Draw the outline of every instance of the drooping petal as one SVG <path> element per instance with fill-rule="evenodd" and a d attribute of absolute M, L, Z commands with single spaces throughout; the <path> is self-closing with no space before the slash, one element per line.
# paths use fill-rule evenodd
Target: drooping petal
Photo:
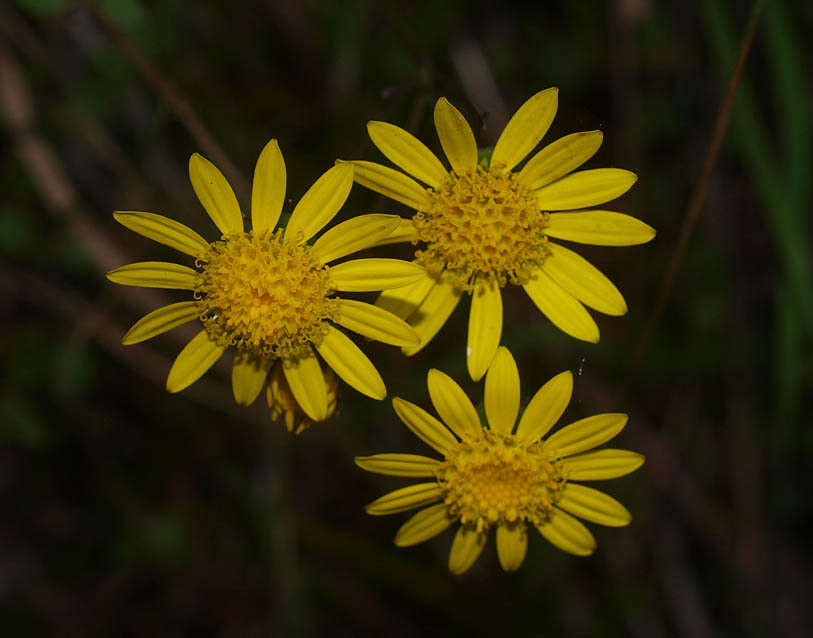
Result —
<path fill-rule="evenodd" d="M 172 304 L 162 307 L 144 316 L 133 325 L 122 338 L 122 344 L 129 345 L 141 342 L 168 331 L 176 327 L 198 318 L 200 314 L 196 301 L 189 301 Z"/>
<path fill-rule="evenodd" d="M 558 104 L 558 88 L 550 88 L 539 92 L 526 101 L 512 117 L 497 141 L 491 159 L 491 167 L 503 167 L 506 171 L 510 170 L 529 154 L 544 136 L 555 116 Z"/>
<path fill-rule="evenodd" d="M 398 531 L 394 540 L 395 546 L 404 547 L 414 545 L 431 539 L 444 531 L 455 521 L 446 514 L 446 507 L 442 502 L 428 507 L 413 515 Z"/>
<path fill-rule="evenodd" d="M 183 224 L 167 217 L 154 213 L 131 211 L 117 211 L 113 213 L 115 220 L 127 228 L 135 232 L 193 257 L 197 257 L 207 249 L 208 243 L 195 231 Z"/>
<path fill-rule="evenodd" d="M 328 169 L 308 190 L 299 201 L 291 215 L 285 230 L 285 238 L 292 241 L 305 242 L 318 232 L 334 218 L 347 199 L 353 184 L 353 167 L 348 164 L 341 164 Z"/>
<path fill-rule="evenodd" d="M 530 159 L 519 173 L 518 177 L 525 185 L 534 190 L 546 185 L 566 175 L 580 166 L 593 156 L 601 145 L 603 137 L 602 131 L 592 131 L 575 133 L 561 138 L 546 146 Z"/>
<path fill-rule="evenodd" d="M 645 223 L 629 215 L 605 210 L 585 210 L 569 212 L 550 213 L 544 233 L 552 237 L 586 244 L 612 246 L 626 246 L 646 243 L 655 237 L 656 231 Z"/>
<path fill-rule="evenodd" d="M 594 320 L 577 299 L 564 290 L 539 268 L 523 287 L 536 306 L 560 329 L 566 333 L 578 339 L 595 343 L 599 341 L 599 330 Z"/>
<path fill-rule="evenodd" d="M 398 215 L 375 214 L 358 216 L 338 224 L 328 230 L 313 243 L 312 251 L 322 265 L 364 249 L 379 245 L 381 241 L 387 239 L 398 227 L 402 220 Z"/>
<path fill-rule="evenodd" d="M 369 515 L 387 515 L 431 504 L 441 499 L 442 495 L 441 485 L 436 481 L 426 483 L 420 483 L 396 490 L 383 496 L 364 507 Z"/>
<path fill-rule="evenodd" d="M 251 206 L 252 229 L 257 234 L 273 230 L 279 220 L 285 199 L 287 180 L 286 168 L 283 157 L 276 139 L 272 139 L 264 147 L 256 163 L 253 180 Z"/>
<path fill-rule="evenodd" d="M 354 179 L 359 184 L 416 210 L 426 210 L 430 204 L 430 199 L 426 189 L 420 185 L 416 181 L 399 171 L 373 162 L 357 160 L 348 163 L 352 164 L 355 169 Z M 337 161 L 341 164 L 345 162 Z"/>
<path fill-rule="evenodd" d="M 427 382 L 431 400 L 442 421 L 461 439 L 468 435 L 475 435 L 481 431 L 481 423 L 474 406 L 460 386 L 446 374 L 436 369 L 430 369 L 427 378 Z"/>
<path fill-rule="evenodd" d="M 458 442 L 446 426 L 420 407 L 395 396 L 392 402 L 394 410 L 403 423 L 419 438 L 439 452 L 446 454 L 457 447 Z"/>
<path fill-rule="evenodd" d="M 328 332 L 316 346 L 318 352 L 328 365 L 349 385 L 368 397 L 380 400 L 386 396 L 386 387 L 378 371 L 369 359 L 350 338 L 331 325 Z"/>
<path fill-rule="evenodd" d="M 306 415 L 313 421 L 322 421 L 328 417 L 328 393 L 323 371 L 315 355 L 312 352 L 297 359 L 291 359 L 283 360 L 283 373 L 293 396 Z"/>
<path fill-rule="evenodd" d="M 434 476 L 441 462 L 435 459 L 421 455 L 389 453 L 363 457 L 356 457 L 355 462 L 358 466 L 367 471 L 386 475 L 412 477 L 429 477 Z"/>
<path fill-rule="evenodd" d="M 458 575 L 464 573 L 473 565 L 484 549 L 487 539 L 487 531 L 476 532 L 476 530 L 466 526 L 461 526 L 456 534 L 450 551 L 449 562 L 449 570 L 454 574 Z"/>
<path fill-rule="evenodd" d="M 437 283 L 427 294 L 419 306 L 409 317 L 410 323 L 415 329 L 421 340 L 419 345 L 402 348 L 403 353 L 408 356 L 412 356 L 422 349 L 431 340 L 444 324 L 459 302 L 462 292 L 449 283 Z"/>
<path fill-rule="evenodd" d="M 241 233 L 244 229 L 241 211 L 236 197 L 229 183 L 217 167 L 198 153 L 194 153 L 190 158 L 189 165 L 189 175 L 194 191 L 205 210 L 222 234 Z"/>
<path fill-rule="evenodd" d="M 562 510 L 554 508 L 550 518 L 545 522 L 537 526 L 538 532 L 555 546 L 564 551 L 575 555 L 584 556 L 592 554 L 596 546 L 595 539 L 590 531 L 579 521 Z"/>
<path fill-rule="evenodd" d="M 225 348 L 210 340 L 206 330 L 201 330 L 183 349 L 176 358 L 170 370 L 166 384 L 167 390 L 172 393 L 181 391 L 199 379 L 221 356 Z"/>
<path fill-rule="evenodd" d="M 434 122 L 442 148 L 453 169 L 460 173 L 475 170 L 478 159 L 478 150 L 474 134 L 465 118 L 445 97 L 441 97 L 436 103 L 434 111 Z"/>
<path fill-rule="evenodd" d="M 545 441 L 545 446 L 556 451 L 559 457 L 565 457 L 589 450 L 613 438 L 624 428 L 629 417 L 622 413 L 605 413 L 585 418 L 568 425 L 555 433 Z"/>
<path fill-rule="evenodd" d="M 616 478 L 631 473 L 640 467 L 645 459 L 643 455 L 632 451 L 617 449 L 603 449 L 574 456 L 570 456 L 563 460 L 563 465 L 567 470 L 569 480 L 602 480 Z"/>
<path fill-rule="evenodd" d="M 497 527 L 496 537 L 496 541 L 498 556 L 502 568 L 506 571 L 513 571 L 519 568 L 523 562 L 526 555 L 528 537 L 526 524 L 522 521 L 515 524 L 502 524 Z"/>
<path fill-rule="evenodd" d="M 495 281 L 477 281 L 473 293 L 469 318 L 467 344 L 467 367 L 472 380 L 479 381 L 486 372 L 493 359 L 502 336 L 503 312 L 501 290 Z"/>
<path fill-rule="evenodd" d="M 560 499 L 556 504 L 561 508 L 583 519 L 606 526 L 624 526 L 630 523 L 632 517 L 629 511 L 618 501 L 598 490 L 574 483 L 568 482 L 562 490 Z"/>
<path fill-rule="evenodd" d="M 119 267 L 106 273 L 106 277 L 112 282 L 124 285 L 154 288 L 160 288 L 184 290 L 193 290 L 196 271 L 186 266 L 169 262 L 156 262 L 138 262 Z"/>
<path fill-rule="evenodd" d="M 528 404 L 520 420 L 516 433 L 517 443 L 530 443 L 541 439 L 559 419 L 569 403 L 572 394 L 573 384 L 573 375 L 569 370 L 557 375 L 544 384 L 536 393 Z"/>
<path fill-rule="evenodd" d="M 382 292 L 376 301 L 377 306 L 390 312 L 403 319 L 408 319 L 417 309 L 436 284 L 435 280 L 430 275 L 426 274 L 412 284 L 395 289 Z"/>
<path fill-rule="evenodd" d="M 414 329 L 402 319 L 391 313 L 379 307 L 361 301 L 341 298 L 338 302 L 339 313 L 335 320 L 341 326 L 358 333 L 368 338 L 392 345 L 401 346 L 413 345 L 419 343 L 419 338 Z"/>
<path fill-rule="evenodd" d="M 509 350 L 501 345 L 497 352 L 486 376 L 484 398 L 486 416 L 490 427 L 493 431 L 504 434 L 510 434 L 516 420 L 520 403 L 520 382 L 518 370 L 514 359 Z"/>
<path fill-rule="evenodd" d="M 234 358 L 232 373 L 232 387 L 235 400 L 238 404 L 248 406 L 254 403 L 262 390 L 271 364 L 271 359 L 261 359 L 239 352 Z"/>
<path fill-rule="evenodd" d="M 387 158 L 412 176 L 436 189 L 447 179 L 447 172 L 442 164 L 430 149 L 408 131 L 389 123 L 377 121 L 369 121 L 367 127 L 368 133 L 372 141 Z"/>
<path fill-rule="evenodd" d="M 612 282 L 602 273 L 585 259 L 573 251 L 552 242 L 548 242 L 548 247 L 551 253 L 545 260 L 542 267 L 546 274 L 567 292 L 583 303 L 605 314 L 617 316 L 625 314 L 628 309 L 624 298 Z"/>
<path fill-rule="evenodd" d="M 391 258 L 367 258 L 347 261 L 330 267 L 329 272 L 330 279 L 335 289 L 340 291 L 357 292 L 379 291 L 402 287 L 414 283 L 426 275 L 425 269 L 417 263 Z"/>
<path fill-rule="evenodd" d="M 602 204 L 618 197 L 630 189 L 637 179 L 636 175 L 628 170 L 612 168 L 601 168 L 574 172 L 536 191 L 538 203 L 541 210 L 546 211 L 570 210 Z"/>

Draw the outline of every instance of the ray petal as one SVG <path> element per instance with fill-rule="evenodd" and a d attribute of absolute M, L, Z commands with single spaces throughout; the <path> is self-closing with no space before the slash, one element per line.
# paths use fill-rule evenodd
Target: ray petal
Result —
<path fill-rule="evenodd" d="M 361 301 L 341 298 L 338 302 L 339 313 L 335 320 L 336 323 L 365 337 L 396 346 L 407 346 L 419 343 L 419 337 L 413 328 L 405 321 L 392 313 L 379 307 Z"/>
<path fill-rule="evenodd" d="M 299 201 L 291 215 L 285 230 L 285 239 L 292 241 L 305 242 L 318 232 L 334 218 L 347 199 L 353 184 L 353 167 L 348 164 L 341 164 L 328 169 L 308 190 Z"/>
<path fill-rule="evenodd" d="M 529 154 L 544 136 L 555 116 L 558 104 L 558 88 L 550 88 L 539 92 L 526 101 L 511 118 L 495 145 L 491 160 L 491 166 L 497 168 L 502 167 L 506 171 L 510 170 Z"/>
<path fill-rule="evenodd" d="M 630 189 L 637 179 L 636 175 L 628 170 L 612 168 L 600 168 L 574 172 L 536 191 L 539 208 L 544 211 L 551 211 L 570 210 L 602 204 L 615 199 Z"/>
<path fill-rule="evenodd" d="M 255 233 L 260 234 L 274 229 L 280 217 L 285 199 L 287 179 L 286 169 L 283 157 L 276 139 L 272 139 L 264 147 L 256 163 L 253 180 L 251 206 L 252 228 Z"/>
<path fill-rule="evenodd" d="M 447 172 L 442 164 L 430 149 L 408 131 L 389 123 L 377 121 L 370 121 L 367 126 L 368 132 L 373 142 L 388 159 L 414 177 L 436 189 L 447 179 Z"/>
<path fill-rule="evenodd" d="M 467 367 L 471 378 L 475 381 L 479 381 L 485 373 L 494 358 L 502 336 L 503 312 L 502 300 L 500 287 L 494 281 L 478 281 L 473 292 L 469 320 L 467 342 Z"/>
<path fill-rule="evenodd" d="M 287 359 L 282 361 L 284 375 L 291 391 L 298 404 L 308 417 L 314 421 L 322 421 L 328 417 L 328 403 L 327 388 L 323 372 L 315 355 L 312 352 L 296 359 Z"/>
<path fill-rule="evenodd" d="M 442 502 L 421 510 L 411 517 L 398 531 L 394 540 L 395 546 L 404 547 L 414 545 L 430 539 L 445 531 L 455 521 L 447 515 L 446 507 Z"/>
<path fill-rule="evenodd" d="M 564 332 L 578 339 L 595 343 L 599 341 L 599 330 L 594 320 L 579 301 L 555 282 L 540 269 L 535 272 L 530 280 L 522 285 L 526 292 L 534 303 L 551 322 Z"/>
<path fill-rule="evenodd" d="M 519 409 L 520 399 L 520 380 L 518 370 L 514 359 L 509 350 L 502 345 L 497 351 L 486 377 L 484 399 L 486 416 L 490 427 L 493 431 L 503 434 L 510 434 L 516 420 Z"/>
<path fill-rule="evenodd" d="M 464 573 L 473 565 L 484 549 L 487 539 L 487 531 L 476 532 L 476 530 L 466 526 L 461 526 L 455 536 L 451 549 L 449 559 L 449 570 L 454 574 L 458 575 Z"/>
<path fill-rule="evenodd" d="M 516 434 L 517 441 L 521 443 L 532 443 L 542 438 L 560 418 L 570 401 L 573 387 L 573 375 L 569 370 L 557 375 L 544 384 L 536 393 L 528 404 L 520 420 Z"/>
<path fill-rule="evenodd" d="M 444 423 L 453 430 L 456 435 L 462 439 L 469 435 L 475 435 L 482 431 L 480 420 L 473 405 L 463 390 L 451 377 L 436 369 L 430 369 L 427 378 L 428 388 L 433 405 Z"/>
<path fill-rule="evenodd" d="M 524 561 L 526 555 L 528 538 L 527 527 L 524 522 L 519 522 L 515 524 L 502 524 L 497 527 L 496 537 L 496 541 L 498 556 L 502 568 L 506 571 L 513 571 L 518 569 Z"/>
<path fill-rule="evenodd" d="M 559 457 L 565 457 L 589 450 L 613 438 L 624 428 L 629 417 L 622 413 L 604 413 L 585 418 L 568 425 L 555 433 L 545 441 L 545 446 L 556 451 Z"/>
<path fill-rule="evenodd" d="M 567 470 L 568 480 L 602 480 L 616 478 L 631 473 L 640 467 L 645 460 L 643 455 L 636 452 L 619 449 L 603 449 L 579 455 L 570 456 L 563 460 L 563 465 Z"/>
<path fill-rule="evenodd" d="M 196 271 L 186 266 L 169 262 L 156 262 L 138 262 L 119 267 L 106 273 L 106 277 L 112 282 L 124 285 L 154 288 L 160 288 L 184 290 L 193 290 L 196 275 Z"/>
<path fill-rule="evenodd" d="M 330 325 L 328 332 L 316 346 L 318 352 L 328 365 L 349 385 L 368 397 L 379 400 L 383 399 L 386 395 L 386 387 L 378 371 L 369 359 L 353 341 L 339 330 Z"/>
<path fill-rule="evenodd" d="M 160 308 L 144 316 L 133 325 L 122 338 L 122 344 L 131 345 L 144 341 L 198 318 L 200 314 L 196 301 L 189 301 L 171 304 Z"/>
<path fill-rule="evenodd" d="M 629 524 L 632 518 L 630 512 L 619 502 L 601 491 L 574 483 L 568 482 L 562 491 L 557 505 L 564 510 L 583 519 L 606 526 L 620 527 Z"/>
<path fill-rule="evenodd" d="M 189 166 L 189 176 L 194 190 L 200 202 L 209 216 L 223 235 L 243 232 L 244 228 L 241 211 L 236 197 L 227 180 L 215 165 L 201 155 L 195 153 L 190 157 Z"/>
<path fill-rule="evenodd" d="M 330 279 L 336 290 L 354 292 L 363 292 L 387 290 L 412 284 L 425 276 L 426 272 L 424 268 L 415 262 L 410 262 L 398 259 L 386 258 L 364 258 L 343 262 L 329 268 Z"/>
<path fill-rule="evenodd" d="M 181 223 L 159 214 L 133 211 L 117 211 L 112 214 L 116 221 L 132 231 L 193 257 L 197 257 L 207 250 L 209 244 L 198 233 Z"/>
<path fill-rule="evenodd" d="M 365 509 L 368 514 L 375 515 L 387 515 L 420 507 L 439 501 L 442 497 L 441 485 L 436 481 L 407 486 L 389 493 L 367 505 Z"/>
<path fill-rule="evenodd" d="M 626 246 L 646 243 L 655 237 L 656 232 L 652 227 L 633 217 L 622 213 L 603 210 L 584 210 L 580 211 L 551 213 L 548 218 L 548 224 L 544 232 L 551 237 L 586 244 L 612 246 Z"/>
<path fill-rule="evenodd" d="M 395 396 L 392 402 L 394 410 L 403 423 L 419 438 L 439 452 L 446 454 L 455 449 L 459 443 L 446 426 L 420 407 Z"/>
<path fill-rule="evenodd" d="M 420 455 L 392 453 L 386 453 L 365 457 L 356 457 L 355 462 L 358 466 L 367 471 L 386 475 L 410 477 L 429 477 L 433 476 L 442 462 L 432 458 Z"/>
<path fill-rule="evenodd" d="M 181 391 L 199 379 L 221 356 L 225 348 L 210 340 L 206 330 L 201 330 L 183 349 L 176 358 L 170 370 L 166 384 L 167 390 L 172 393 Z"/>
<path fill-rule="evenodd" d="M 376 214 L 368 214 L 358 216 L 340 223 L 329 229 L 315 241 L 312 247 L 312 251 L 322 265 L 364 249 L 379 245 L 391 235 L 400 225 L 402 218 L 396 215 Z"/>
<path fill-rule="evenodd" d="M 237 353 L 234 358 L 232 370 L 232 387 L 235 400 L 238 404 L 248 406 L 254 403 L 262 390 L 272 361 L 267 358 L 261 359 L 242 353 Z"/>
<path fill-rule="evenodd" d="M 359 184 L 416 210 L 426 210 L 430 204 L 430 198 L 427 190 L 411 178 L 399 171 L 373 162 L 358 160 L 346 163 L 352 164 L 355 170 L 354 179 Z M 340 164 L 345 162 L 338 160 Z"/>
<path fill-rule="evenodd" d="M 376 306 L 386 310 L 405 320 L 409 318 L 414 313 L 436 284 L 435 279 L 426 274 L 412 284 L 395 289 L 383 291 L 376 301 Z"/>
<path fill-rule="evenodd" d="M 436 102 L 434 113 L 434 121 L 437 133 L 443 150 L 453 169 L 459 173 L 470 171 L 476 169 L 478 158 L 478 150 L 474 134 L 464 116 L 446 98 L 442 97 Z"/>
<path fill-rule="evenodd" d="M 534 190 L 546 185 L 566 175 L 580 166 L 593 156 L 602 143 L 603 135 L 601 131 L 580 132 L 565 136 L 544 147 L 533 157 L 527 163 L 519 173 L 518 177 L 525 185 Z"/>
<path fill-rule="evenodd" d="M 555 546 L 564 551 L 575 555 L 584 556 L 592 554 L 596 546 L 595 539 L 590 531 L 579 521 L 562 510 L 555 509 L 548 520 L 537 527 L 539 533 Z"/>
<path fill-rule="evenodd" d="M 401 350 L 408 356 L 412 356 L 428 344 L 444 324 L 456 307 L 463 293 L 450 284 L 446 283 L 439 283 L 432 287 L 416 310 L 412 314 L 409 319 L 421 339 L 419 346 L 406 347 Z"/>

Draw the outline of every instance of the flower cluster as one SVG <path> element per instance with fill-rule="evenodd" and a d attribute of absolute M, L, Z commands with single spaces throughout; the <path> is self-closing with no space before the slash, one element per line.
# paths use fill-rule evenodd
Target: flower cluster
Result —
<path fill-rule="evenodd" d="M 549 128 L 557 109 L 558 90 L 549 88 L 532 96 L 512 117 L 492 150 L 479 148 L 467 120 L 443 97 L 434 106 L 434 124 L 448 167 L 422 141 L 395 125 L 374 121 L 367 124 L 371 141 L 399 170 L 367 160 L 339 161 L 312 185 L 285 217 L 286 167 L 276 139 L 261 151 L 253 175 L 249 225 L 227 180 L 212 163 L 195 153 L 189 161 L 189 175 L 195 194 L 219 233 L 210 241 L 180 222 L 152 212 L 117 211 L 113 216 L 123 226 L 187 255 L 189 265 L 153 261 L 128 264 L 106 273 L 111 281 L 125 285 L 187 291 L 187 299 L 161 307 L 138 320 L 123 337 L 123 344 L 136 344 L 193 321 L 201 328 L 176 357 L 167 377 L 167 390 L 177 393 L 195 382 L 229 350 L 233 393 L 237 404 L 252 405 L 265 386 L 270 415 L 298 434 L 336 412 L 341 380 L 365 396 L 379 400 L 386 397 L 386 385 L 372 361 L 344 331 L 398 347 L 408 356 L 417 353 L 437 334 L 464 295 L 471 296 L 466 353 L 468 375 L 477 382 L 485 376 L 484 425 L 474 405 L 452 379 L 434 368 L 428 373 L 428 390 L 439 420 L 415 404 L 396 397 L 392 404 L 400 420 L 443 458 L 391 453 L 356 458 L 357 465 L 370 472 L 427 479 L 381 497 L 367 506 L 369 514 L 390 514 L 422 507 L 397 531 L 396 546 L 416 545 L 458 525 L 448 561 L 451 572 L 464 573 L 477 559 L 495 527 L 498 559 L 505 570 L 516 570 L 524 560 L 530 526 L 554 545 L 571 554 L 590 555 L 596 544 L 591 532 L 575 517 L 608 526 L 627 525 L 631 514 L 612 497 L 577 482 L 620 477 L 640 467 L 643 456 L 623 449 L 595 449 L 619 433 L 628 420 L 625 414 L 601 414 L 577 421 L 547 436 L 570 402 L 574 377 L 565 371 L 543 385 L 521 413 L 519 375 L 513 358 L 502 342 L 504 288 L 520 286 L 551 323 L 577 339 L 597 343 L 600 330 L 585 306 L 608 315 L 623 315 L 628 309 L 622 294 L 604 274 L 559 241 L 614 246 L 641 244 L 653 238 L 653 228 L 623 213 L 595 208 L 625 193 L 637 181 L 634 173 L 613 167 L 578 170 L 602 145 L 601 131 L 568 134 L 532 154 Z M 393 214 L 364 214 L 328 227 L 347 200 L 354 181 L 414 210 L 409 220 Z M 350 258 L 356 251 L 407 241 L 415 246 L 414 259 Z M 374 304 L 341 295 L 347 293 L 378 293 Z"/>

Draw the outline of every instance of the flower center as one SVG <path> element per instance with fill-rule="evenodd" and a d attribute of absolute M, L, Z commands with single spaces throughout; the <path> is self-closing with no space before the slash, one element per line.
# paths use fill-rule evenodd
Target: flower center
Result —
<path fill-rule="evenodd" d="M 508 283 L 521 284 L 528 280 L 549 254 L 544 228 L 548 225 L 547 214 L 540 212 L 534 193 L 520 182 L 514 173 L 493 171 L 482 165 L 471 171 L 460 173 L 453 172 L 439 190 L 431 194 L 431 203 L 427 211 L 419 211 L 413 219 L 419 240 L 427 243 L 426 249 L 415 252 L 417 260 L 431 274 L 470 292 L 474 289 L 474 277 L 483 277 L 503 287 Z"/>
<path fill-rule="evenodd" d="M 483 437 L 475 441 L 462 443 L 459 449 L 447 458 L 438 474 L 449 515 L 458 518 L 462 524 L 475 526 L 478 532 L 495 523 L 512 523 L 519 520 L 528 521 L 536 525 L 548 518 L 566 482 L 566 478 L 558 460 L 541 445 L 518 446 L 513 436 L 484 432 Z"/>
<path fill-rule="evenodd" d="M 327 332 L 326 320 L 334 318 L 336 313 L 336 300 L 328 298 L 331 293 L 327 267 L 319 264 L 310 253 L 309 247 L 284 241 L 281 230 L 270 235 L 256 236 L 250 233 L 234 234 L 212 243 L 196 263 L 200 271 L 195 281 L 194 294 L 200 308 L 202 321 L 211 339 L 223 346 L 234 346 L 262 357 L 296 358 L 306 353 L 309 343 L 317 343 Z"/>

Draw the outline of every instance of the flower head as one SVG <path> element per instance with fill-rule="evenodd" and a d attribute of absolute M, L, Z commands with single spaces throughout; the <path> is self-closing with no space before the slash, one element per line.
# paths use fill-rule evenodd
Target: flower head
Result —
<path fill-rule="evenodd" d="M 195 381 L 215 363 L 228 347 L 235 350 L 231 382 L 236 402 L 250 405 L 261 392 L 272 364 L 277 360 L 277 375 L 284 378 L 288 394 L 310 421 L 324 420 L 335 407 L 335 382 L 332 388 L 314 351 L 347 383 L 367 396 L 381 400 L 386 394 L 384 383 L 371 361 L 336 325 L 380 341 L 404 347 L 418 343 L 416 334 L 406 322 L 380 307 L 335 295 L 342 291 L 378 291 L 413 283 L 424 274 L 422 266 L 394 259 L 357 259 L 331 265 L 336 260 L 378 243 L 398 228 L 400 218 L 390 215 L 362 215 L 339 224 L 309 242 L 332 220 L 346 200 L 353 183 L 352 166 L 331 167 L 302 197 L 284 227 L 278 227 L 286 191 L 286 168 L 276 140 L 271 140 L 261 153 L 255 169 L 251 207 L 251 229 L 246 231 L 237 198 L 220 170 L 197 153 L 189 161 L 190 178 L 197 197 L 221 234 L 211 243 L 185 225 L 161 215 L 142 212 L 115 212 L 114 219 L 132 230 L 193 257 L 195 268 L 168 262 L 137 262 L 108 272 L 108 279 L 120 284 L 192 291 L 192 300 L 168 305 L 144 316 L 124 335 L 123 344 L 137 343 L 199 318 L 203 328 L 178 355 L 168 375 L 167 390 L 177 393 Z M 279 392 L 268 392 L 269 406 L 281 412 L 291 412 L 290 404 L 280 409 Z"/>
<path fill-rule="evenodd" d="M 411 322 L 420 336 L 420 344 L 403 348 L 406 355 L 415 354 L 435 336 L 464 294 L 472 295 L 466 364 L 473 379 L 479 380 L 488 368 L 502 336 L 502 288 L 510 284 L 522 286 L 539 309 L 561 330 L 579 339 L 597 343 L 600 330 L 584 305 L 610 315 L 623 315 L 628 309 L 622 296 L 609 279 L 579 255 L 551 239 L 602 245 L 636 245 L 651 240 L 655 230 L 635 218 L 613 211 L 584 209 L 607 202 L 625 193 L 637 179 L 634 173 L 622 169 L 604 168 L 572 172 L 596 153 L 604 137 L 600 131 L 578 132 L 556 140 L 536 153 L 517 171 L 518 164 L 536 147 L 549 128 L 557 109 L 557 88 L 535 94 L 512 117 L 490 153 L 479 153 L 473 132 L 461 113 L 443 97 L 435 105 L 434 120 L 439 140 L 452 170 L 447 169 L 429 148 L 402 128 L 384 122 L 370 121 L 367 129 L 373 142 L 402 172 L 372 162 L 354 161 L 356 182 L 416 209 L 416 214 L 383 242 L 410 241 L 418 245 L 414 260 L 426 268 L 427 274 L 413 285 L 382 293 L 377 303 Z"/>
<path fill-rule="evenodd" d="M 484 407 L 489 427 L 482 426 L 476 410 L 461 388 L 445 374 L 433 368 L 428 375 L 429 394 L 442 422 L 414 404 L 398 398 L 392 399 L 396 413 L 412 432 L 444 456 L 443 460 L 411 454 L 383 454 L 356 458 L 356 463 L 367 471 L 398 476 L 424 477 L 430 480 L 391 492 L 368 505 L 367 512 L 378 516 L 426 506 L 401 526 L 394 540 L 397 546 L 409 546 L 431 539 L 456 523 L 460 523 L 450 552 L 449 569 L 456 574 L 466 571 L 481 554 L 491 528 L 495 526 L 498 558 L 504 570 L 517 570 L 526 556 L 528 525 L 534 526 L 550 543 L 571 554 L 590 555 L 596 546 L 593 535 L 574 515 L 605 526 L 624 526 L 632 519 L 625 507 L 602 492 L 573 482 L 615 478 L 632 472 L 643 464 L 643 456 L 631 451 L 612 449 L 589 451 L 616 436 L 628 422 L 626 414 L 601 414 L 579 420 L 543 439 L 568 406 L 574 381 L 570 372 L 562 372 L 543 385 L 531 399 L 514 429 L 520 409 L 520 383 L 515 361 L 507 349 L 500 346 L 486 375 Z"/>

